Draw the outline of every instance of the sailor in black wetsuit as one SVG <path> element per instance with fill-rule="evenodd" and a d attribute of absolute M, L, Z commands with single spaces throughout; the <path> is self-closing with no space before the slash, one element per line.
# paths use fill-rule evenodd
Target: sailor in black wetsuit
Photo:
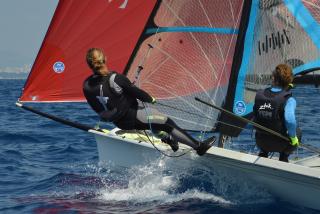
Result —
<path fill-rule="evenodd" d="M 130 130 L 134 129 L 141 130 L 145 130 L 150 129 L 159 133 L 167 133 L 162 138 L 162 140 L 170 145 L 173 151 L 178 151 L 178 142 L 188 145 L 197 151 L 198 155 L 203 155 L 213 144 L 215 140 L 215 137 L 210 138 L 204 142 L 198 142 L 176 125 L 173 120 L 162 114 L 155 109 L 148 107 L 140 107 L 138 104 L 137 99 L 143 102 L 152 103 L 156 103 L 155 98 L 151 97 L 149 94 L 133 85 L 128 78 L 123 75 L 108 70 L 105 56 L 102 50 L 97 48 L 92 48 L 88 50 L 86 58 L 88 66 L 90 67 L 94 74 L 88 77 L 83 84 L 83 92 L 91 108 L 98 113 L 102 120 L 109 122 L 112 122 L 118 127 L 125 130 Z"/>
<path fill-rule="evenodd" d="M 263 90 L 259 90 L 256 95 L 253 109 L 255 120 L 257 123 L 290 138 L 291 142 L 289 142 L 260 129 L 257 129 L 256 134 L 256 141 L 257 145 L 261 150 L 259 156 L 268 158 L 269 152 L 280 152 L 279 160 L 281 161 L 288 162 L 288 158 L 291 152 L 299 146 L 299 140 L 297 136 L 301 134 L 297 128 L 295 116 L 296 100 L 292 97 L 292 93 L 290 90 L 290 85 L 293 79 L 292 70 L 287 64 L 279 64 L 276 68 L 272 75 L 273 81 L 273 86 Z"/>

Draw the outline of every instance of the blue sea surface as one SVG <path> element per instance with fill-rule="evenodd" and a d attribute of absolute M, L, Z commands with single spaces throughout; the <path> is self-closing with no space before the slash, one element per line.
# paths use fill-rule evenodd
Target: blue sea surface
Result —
<path fill-rule="evenodd" d="M 165 167 L 153 163 L 136 169 L 125 169 L 112 165 L 99 163 L 97 148 L 94 138 L 91 134 L 47 119 L 15 106 L 16 102 L 20 95 L 25 80 L 0 80 L 0 106 L 1 110 L 0 145 L 0 213 L 224 213 L 228 214 L 255 213 L 265 214 L 270 213 L 292 214 L 299 213 L 319 213 L 318 211 L 294 205 L 275 198 L 263 188 L 216 171 L 212 172 L 204 172 L 197 170 L 190 172 L 172 172 Z M 298 120 L 303 132 L 303 142 L 320 148 L 319 132 L 320 128 L 320 89 L 313 86 L 300 85 L 292 91 L 298 102 L 297 113 Z M 98 118 L 86 103 L 52 103 L 50 104 L 28 104 L 45 112 L 92 126 L 96 124 Z M 226 146 L 241 150 L 255 150 L 250 127 L 239 137 Z M 308 151 L 299 151 L 293 155 L 308 155 Z"/>

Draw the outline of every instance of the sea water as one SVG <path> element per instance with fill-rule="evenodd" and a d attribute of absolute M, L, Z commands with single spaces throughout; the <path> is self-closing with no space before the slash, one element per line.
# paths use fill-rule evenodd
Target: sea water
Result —
<path fill-rule="evenodd" d="M 180 170 L 172 171 L 166 164 L 166 160 L 156 161 L 148 165 L 130 169 L 120 168 L 113 164 L 99 163 L 96 144 L 92 135 L 86 132 L 60 124 L 16 107 L 15 103 L 20 95 L 25 80 L 0 80 L 0 213 L 235 213 L 239 214 L 244 213 L 320 213 L 316 211 L 280 201 L 272 196 L 262 187 L 236 177 L 230 177 L 227 172 L 217 171 L 210 172 L 195 169 L 187 172 Z M 319 132 L 320 128 L 320 89 L 310 86 L 302 85 L 292 91 L 298 102 L 297 113 L 298 120 L 303 132 L 303 141 L 319 148 L 320 144 Z M 94 112 L 84 103 L 65 103 L 61 104 L 33 104 L 33 106 L 49 113 L 93 126 L 99 121 Z M 227 146 L 240 150 L 256 151 L 249 127 L 240 138 L 233 139 Z M 305 151 L 299 151 L 293 155 L 307 155 Z"/>

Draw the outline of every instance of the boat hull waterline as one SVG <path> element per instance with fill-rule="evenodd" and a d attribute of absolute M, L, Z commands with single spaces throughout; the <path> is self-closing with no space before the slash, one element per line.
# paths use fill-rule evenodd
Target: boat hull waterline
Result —
<path fill-rule="evenodd" d="M 293 204 L 315 209 L 320 211 L 319 195 L 320 197 L 320 157 L 307 158 L 305 162 L 304 160 L 297 161 L 297 164 L 281 162 L 277 160 L 259 157 L 258 156 L 216 147 L 212 147 L 204 156 L 197 156 L 194 152 L 188 152 L 190 149 L 180 145 L 180 153 L 187 152 L 187 154 L 180 157 L 174 158 L 173 167 L 204 167 L 210 170 L 218 170 L 222 169 L 238 175 L 242 175 L 247 179 L 265 188 L 273 195 Z M 115 129 L 107 133 L 92 130 L 90 132 L 94 134 L 97 144 L 100 162 L 107 162 L 117 164 L 115 165 L 129 168 L 138 165 L 145 165 L 160 158 L 163 155 L 153 147 L 150 143 L 118 136 L 116 133 L 119 129 Z M 155 146 L 168 154 L 175 155 L 176 153 L 171 152 L 169 146 L 160 144 Z M 317 167 L 308 167 L 310 166 L 319 166 Z"/>

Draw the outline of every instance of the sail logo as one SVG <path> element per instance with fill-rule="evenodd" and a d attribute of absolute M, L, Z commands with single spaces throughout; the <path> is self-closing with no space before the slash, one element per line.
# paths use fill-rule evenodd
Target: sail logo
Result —
<path fill-rule="evenodd" d="M 63 62 L 59 61 L 57 62 L 55 62 L 53 66 L 53 70 L 57 73 L 61 73 L 65 70 L 65 66 Z"/>
<path fill-rule="evenodd" d="M 125 9 L 127 6 L 129 0 L 123 0 L 123 3 L 118 7 L 121 9 Z M 109 4 L 110 3 L 114 0 L 108 0 Z"/>
<path fill-rule="evenodd" d="M 266 35 L 260 40 L 258 40 L 258 45 L 257 43 L 258 48 L 258 52 L 260 56 L 263 54 L 268 54 L 268 52 L 271 52 L 277 49 L 283 49 L 285 45 L 290 45 L 291 43 L 291 41 L 289 37 L 289 31 L 288 31 L 285 29 L 281 30 L 283 31 L 279 31 L 271 33 L 271 35 Z"/>
<path fill-rule="evenodd" d="M 243 115 L 246 111 L 246 106 L 244 102 L 242 101 L 237 101 L 235 105 L 235 113 L 238 115 Z"/>

